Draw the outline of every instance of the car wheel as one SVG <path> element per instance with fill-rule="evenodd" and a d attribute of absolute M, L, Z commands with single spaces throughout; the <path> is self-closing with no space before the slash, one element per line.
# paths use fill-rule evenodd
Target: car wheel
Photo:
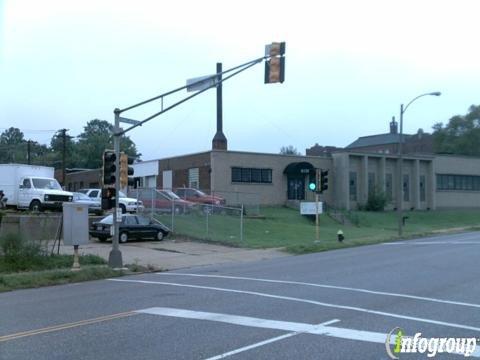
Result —
<path fill-rule="evenodd" d="M 177 206 L 175 208 L 175 215 L 179 215 L 183 213 L 183 209 L 181 207 Z"/>
<path fill-rule="evenodd" d="M 33 200 L 30 204 L 29 209 L 32 211 L 39 212 L 37 211 L 42 211 L 42 207 L 40 201 L 36 200 Z"/>
<path fill-rule="evenodd" d="M 122 214 L 125 214 L 126 212 L 126 206 L 124 204 L 120 204 L 119 207 L 121 208 Z"/>
<path fill-rule="evenodd" d="M 156 240 L 160 241 L 163 240 L 164 236 L 164 233 L 162 231 L 158 231 L 156 236 Z"/>
<path fill-rule="evenodd" d="M 119 239 L 120 243 L 126 243 L 128 240 L 128 234 L 126 232 L 122 232 L 120 235 Z"/>

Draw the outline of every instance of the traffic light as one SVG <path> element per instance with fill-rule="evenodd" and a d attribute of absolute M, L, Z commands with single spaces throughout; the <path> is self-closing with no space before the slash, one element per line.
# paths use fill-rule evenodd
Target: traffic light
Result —
<path fill-rule="evenodd" d="M 135 158 L 131 157 L 130 158 L 127 154 L 123 153 L 120 156 L 120 188 L 124 188 L 128 186 L 133 186 L 135 183 L 134 177 L 129 177 L 134 174 L 134 170 L 133 167 L 127 166 L 133 164 Z"/>
<path fill-rule="evenodd" d="M 309 181 L 308 186 L 309 190 L 315 192 L 317 189 L 317 170 L 315 169 L 310 169 L 309 172 Z"/>
<path fill-rule="evenodd" d="M 103 166 L 102 170 L 103 176 L 103 182 L 104 186 L 107 185 L 113 185 L 115 184 L 116 176 L 115 178 L 116 164 L 115 166 L 116 157 L 115 152 L 111 150 L 105 150 L 103 156 Z"/>
<path fill-rule="evenodd" d="M 276 42 L 266 46 L 266 56 L 270 57 L 269 61 L 265 61 L 265 83 L 283 83 L 284 79 L 285 71 L 285 42 L 280 43 Z"/>
<path fill-rule="evenodd" d="M 101 204 L 102 210 L 109 210 L 115 207 L 115 199 L 116 193 L 115 188 L 103 188 L 101 193 L 102 197 L 101 200 Z"/>
<path fill-rule="evenodd" d="M 326 190 L 328 189 L 328 170 L 321 170 L 320 173 L 320 180 L 319 189 L 321 193 Z"/>

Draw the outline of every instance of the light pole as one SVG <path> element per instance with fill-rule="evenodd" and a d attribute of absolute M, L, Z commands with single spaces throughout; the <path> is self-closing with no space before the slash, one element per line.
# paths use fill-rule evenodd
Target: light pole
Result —
<path fill-rule="evenodd" d="M 403 175 L 402 171 L 403 159 L 402 155 L 403 133 L 403 115 L 411 104 L 416 100 L 424 96 L 440 96 L 442 92 L 430 92 L 428 93 L 422 94 L 412 99 L 405 107 L 401 103 L 400 110 L 400 129 L 398 147 L 398 158 L 397 171 L 398 175 L 397 196 L 397 202 L 398 224 L 398 235 L 401 237 L 403 233 L 403 213 L 402 209 L 403 201 Z"/>

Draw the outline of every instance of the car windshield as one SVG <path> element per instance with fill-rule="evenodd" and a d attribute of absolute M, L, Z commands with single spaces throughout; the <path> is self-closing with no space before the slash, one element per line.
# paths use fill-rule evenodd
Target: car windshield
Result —
<path fill-rule="evenodd" d="M 74 193 L 74 199 L 77 200 L 91 200 L 91 198 L 84 194 L 79 192 L 75 192 L 77 193 Z"/>
<path fill-rule="evenodd" d="M 78 193 L 87 194 L 88 190 L 89 189 L 82 189 L 78 190 Z"/>
<path fill-rule="evenodd" d="M 162 191 L 163 194 L 168 197 L 168 198 L 177 200 L 182 199 L 179 196 L 172 191 L 168 190 L 166 190 Z"/>
<path fill-rule="evenodd" d="M 202 191 L 197 189 L 196 192 L 201 196 L 209 196 L 206 194 Z"/>
<path fill-rule="evenodd" d="M 148 225 L 150 224 L 150 220 L 148 218 L 141 216 L 137 216 L 137 218 L 139 225 Z"/>
<path fill-rule="evenodd" d="M 108 215 L 107 217 L 103 218 L 100 222 L 100 223 L 105 224 L 111 224 L 109 225 L 113 224 L 113 215 Z"/>
<path fill-rule="evenodd" d="M 32 178 L 33 186 L 34 188 L 41 189 L 47 189 L 62 190 L 62 189 L 56 179 Z"/>
<path fill-rule="evenodd" d="M 124 198 L 128 197 L 125 195 L 126 194 L 121 191 L 119 191 L 119 197 Z"/>

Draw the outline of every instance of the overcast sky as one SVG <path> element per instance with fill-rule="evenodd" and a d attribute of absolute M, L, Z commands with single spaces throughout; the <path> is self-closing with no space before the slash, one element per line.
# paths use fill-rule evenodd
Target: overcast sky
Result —
<path fill-rule="evenodd" d="M 223 88 L 224 129 L 229 149 L 278 153 L 281 146 L 292 145 L 302 152 L 316 143 L 344 147 L 360 136 L 387 132 L 392 115 L 398 118 L 400 105 L 425 92 L 442 91 L 442 97 L 424 97 L 415 102 L 404 115 L 405 133 L 415 133 L 420 127 L 429 132 L 435 122 L 447 122 L 453 115 L 466 113 L 470 104 L 480 105 L 480 69 L 479 24 L 480 2 L 474 0 L 330 1 L 211 1 L 106 1 L 0 0 L 0 131 L 12 126 L 22 129 L 27 137 L 43 143 L 49 142 L 54 130 L 66 127 L 71 135 L 79 135 L 87 121 L 96 118 L 113 121 L 113 108 L 123 108 L 185 84 L 186 79 L 214 73 L 216 62 L 222 62 L 225 69 L 262 56 L 265 44 L 275 41 L 286 41 L 286 78 L 283 84 L 263 84 L 264 66 L 260 64 L 226 82 Z M 208 150 L 216 128 L 215 91 L 211 90 L 129 133 L 145 160 Z M 123 115 L 140 120 L 160 110 L 160 102 Z M 177 97 L 165 101 L 164 105 L 170 105 Z"/>

